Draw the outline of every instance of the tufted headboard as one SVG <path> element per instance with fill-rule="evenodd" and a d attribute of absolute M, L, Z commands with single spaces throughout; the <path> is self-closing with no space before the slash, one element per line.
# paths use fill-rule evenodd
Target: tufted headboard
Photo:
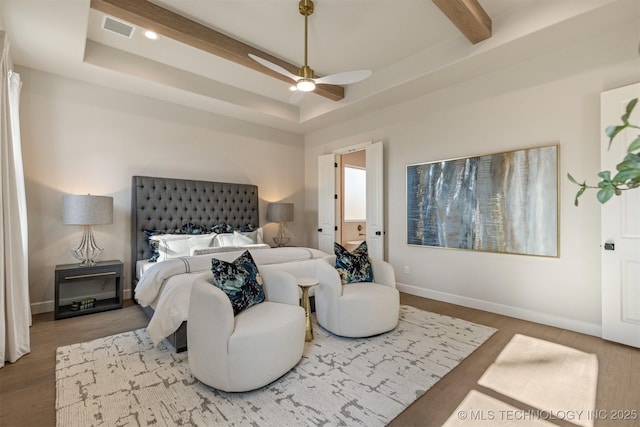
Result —
<path fill-rule="evenodd" d="M 237 228 L 250 224 L 259 227 L 259 209 L 258 189 L 257 185 L 201 181 L 158 177 L 132 176 L 131 224 L 131 263 L 132 281 L 135 282 L 136 261 L 149 258 L 151 253 L 144 230 L 174 230 L 188 223 L 209 227 L 218 224 L 225 223 Z"/>

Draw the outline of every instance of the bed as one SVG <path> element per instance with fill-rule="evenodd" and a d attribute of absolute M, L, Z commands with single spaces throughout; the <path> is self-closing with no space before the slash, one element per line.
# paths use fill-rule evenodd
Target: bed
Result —
<path fill-rule="evenodd" d="M 133 280 L 133 297 L 151 319 L 147 329 L 155 343 L 165 337 L 178 352 L 186 350 L 186 315 L 191 284 L 196 277 L 211 275 L 211 257 L 231 261 L 248 249 L 259 267 L 292 264 L 291 271 L 302 274 L 310 268 L 305 262 L 316 260 L 328 255 L 318 250 L 309 248 L 271 248 L 261 241 L 261 230 L 259 226 L 259 202 L 257 186 L 249 184 L 227 183 L 144 176 L 132 176 L 131 226 L 131 276 Z M 234 231 L 233 235 L 254 233 L 256 241 L 239 244 L 227 244 L 221 248 L 191 247 L 190 253 L 154 262 L 148 260 L 156 255 L 150 243 L 150 236 L 180 230 L 182 234 L 190 233 L 183 228 L 203 230 L 210 230 L 223 224 Z M 214 233 L 213 239 L 232 235 L 226 232 Z M 245 230 L 242 234 L 237 230 Z"/>

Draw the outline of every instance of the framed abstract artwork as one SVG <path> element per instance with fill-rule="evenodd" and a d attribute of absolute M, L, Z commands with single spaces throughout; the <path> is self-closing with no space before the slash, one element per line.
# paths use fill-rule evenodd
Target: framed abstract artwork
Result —
<path fill-rule="evenodd" d="M 407 244 L 413 245 L 552 257 L 559 257 L 558 206 L 558 173 L 559 145 L 546 146 L 480 156 L 407 165 Z"/>

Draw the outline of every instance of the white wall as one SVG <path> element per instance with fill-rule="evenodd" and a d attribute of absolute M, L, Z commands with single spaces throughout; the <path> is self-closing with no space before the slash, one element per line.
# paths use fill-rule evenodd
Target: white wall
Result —
<path fill-rule="evenodd" d="M 259 188 L 261 223 L 264 227 L 267 241 L 276 232 L 277 224 L 266 223 L 266 202 L 282 200 L 295 203 L 295 222 L 286 224 L 294 244 L 304 244 L 303 202 L 304 152 L 302 136 L 215 115 L 135 95 L 125 93 L 29 69 L 18 68 L 24 82 L 21 99 L 21 125 L 29 227 L 29 254 L 30 296 L 34 312 L 51 311 L 53 307 L 55 265 L 76 262 L 68 251 L 78 245 L 82 230 L 80 226 L 63 225 L 61 221 L 62 194 L 104 194 L 114 197 L 114 221 L 112 225 L 94 226 L 97 243 L 105 248 L 103 259 L 119 259 L 125 262 L 125 288 L 129 289 L 130 229 L 130 184 L 132 175 L 143 175 L 257 184 Z"/>
<path fill-rule="evenodd" d="M 594 39 L 585 40 L 560 48 L 551 46 L 547 54 L 433 93 L 306 136 L 306 208 L 309 243 L 318 241 L 312 226 L 317 220 L 317 156 L 333 150 L 366 141 L 383 141 L 385 148 L 385 182 L 388 258 L 395 268 L 397 280 L 402 291 L 598 335 L 600 331 L 601 316 L 599 235 L 600 231 L 600 208 L 593 193 L 584 196 L 578 209 L 573 204 L 576 187 L 565 178 L 568 171 L 578 178 L 594 178 L 599 169 L 599 96 L 601 91 L 631 83 L 640 80 L 640 62 L 637 55 L 638 31 L 636 22 L 627 22 Z M 560 143 L 560 258 L 547 258 L 410 246 L 406 242 L 406 166 L 410 164 L 505 151 L 556 143 Z"/>

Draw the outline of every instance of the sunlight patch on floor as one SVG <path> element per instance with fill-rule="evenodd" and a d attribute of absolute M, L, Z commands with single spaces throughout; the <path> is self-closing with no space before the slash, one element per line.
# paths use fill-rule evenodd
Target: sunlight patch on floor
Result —
<path fill-rule="evenodd" d="M 519 409 L 474 390 L 469 393 L 445 425 L 449 427 L 459 426 L 488 425 L 487 421 L 492 421 L 491 425 L 508 426 L 541 426 L 546 424 L 540 422 L 548 420 L 562 420 L 581 427 L 593 427 L 594 419 L 598 372 L 598 363 L 596 355 L 583 352 L 569 347 L 524 335 L 516 334 L 505 347 L 492 365 L 487 369 L 478 382 L 480 386 L 492 390 L 505 397 L 505 401 L 516 401 L 522 404 Z"/>

